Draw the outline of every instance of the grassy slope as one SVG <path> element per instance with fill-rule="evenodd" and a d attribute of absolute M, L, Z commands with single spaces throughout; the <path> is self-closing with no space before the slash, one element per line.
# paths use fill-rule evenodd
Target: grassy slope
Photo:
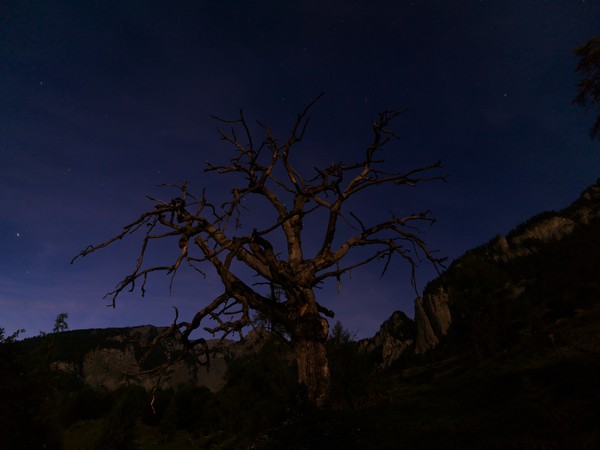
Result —
<path fill-rule="evenodd" d="M 259 448 L 292 448 L 296 449 L 331 448 L 429 449 L 538 448 L 598 448 L 600 437 L 595 429 L 597 419 L 600 415 L 598 392 L 594 385 L 600 374 L 597 363 L 574 359 L 535 369 L 506 370 L 502 371 L 468 370 L 457 378 L 438 377 L 434 380 L 397 379 L 383 381 L 381 387 L 386 388 L 388 400 L 357 411 L 326 412 L 307 417 L 277 430 Z"/>
<path fill-rule="evenodd" d="M 417 360 L 408 368 L 391 370 L 376 379 L 369 405 L 359 409 L 342 411 L 324 411 L 306 416 L 271 431 L 255 448 L 268 449 L 326 449 L 330 448 L 361 449 L 369 448 L 390 449 L 600 449 L 600 433 L 597 426 L 600 415 L 600 307 L 568 320 L 549 326 L 542 332 L 560 335 L 560 343 L 542 347 L 535 343 L 527 342 L 510 351 L 483 361 L 464 355 L 444 358 L 442 349 L 429 364 Z"/>

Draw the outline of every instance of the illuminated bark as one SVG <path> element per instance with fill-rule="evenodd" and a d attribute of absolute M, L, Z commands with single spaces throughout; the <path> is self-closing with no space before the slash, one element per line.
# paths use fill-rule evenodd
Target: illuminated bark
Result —
<path fill-rule="evenodd" d="M 298 379 L 308 403 L 317 407 L 325 405 L 329 391 L 330 377 L 324 343 L 328 333 L 327 318 L 335 315 L 317 301 L 314 289 L 331 278 L 340 290 L 343 274 L 377 260 L 383 260 L 383 274 L 393 256 L 399 257 L 408 263 L 414 284 L 415 268 L 418 261 L 425 259 L 437 267 L 443 260 L 432 253 L 419 235 L 418 224 L 434 222 L 428 211 L 398 217 L 392 214 L 382 222 L 372 223 L 358 211 L 347 211 L 347 201 L 377 186 L 414 186 L 422 182 L 443 179 L 442 175 L 428 174 L 441 167 L 440 162 L 399 172 L 383 170 L 379 152 L 396 136 L 388 129 L 400 112 L 384 111 L 372 125 L 373 138 L 358 163 L 334 163 L 324 168 L 315 168 L 310 178 L 294 168 L 291 160 L 292 148 L 304 138 L 308 122 L 308 113 L 320 95 L 299 114 L 288 137 L 282 140 L 275 138 L 270 128 L 259 123 L 265 138 L 256 146 L 243 112 L 237 120 L 216 119 L 231 128 L 231 132 L 219 130 L 220 138 L 233 146 L 234 155 L 226 165 L 208 163 L 206 171 L 224 175 L 236 175 L 243 180 L 238 186 L 233 180 L 230 200 L 220 206 L 210 203 L 203 191 L 201 196 L 190 194 L 187 183 L 173 186 L 179 195 L 167 201 L 153 199 L 155 206 L 125 227 L 121 233 L 106 241 L 83 250 L 76 258 L 105 247 L 138 230 L 145 232 L 138 260 L 133 271 L 120 282 L 115 290 L 107 294 L 114 308 L 118 295 L 125 289 L 134 289 L 138 281 L 143 295 L 148 277 L 155 272 L 165 272 L 173 277 L 186 264 L 203 275 L 206 267 L 214 267 L 224 287 L 223 293 L 202 307 L 190 322 L 179 321 L 178 313 L 173 324 L 161 337 L 180 333 L 187 348 L 202 343 L 208 356 L 209 351 L 203 339 L 190 339 L 191 333 L 200 327 L 223 338 L 252 325 L 252 310 L 282 326 L 291 340 L 298 366 Z M 180 251 L 176 259 L 165 265 L 146 265 L 146 250 L 154 240 L 177 239 Z M 252 227 L 252 217 L 245 207 L 248 199 L 262 199 L 272 211 L 271 224 Z M 303 226 L 308 215 L 325 213 L 320 236 L 303 234 Z M 284 297 L 276 302 L 271 295 L 260 293 L 260 286 L 277 286 Z M 303 239 L 309 239 L 320 248 L 312 258 L 303 253 Z M 274 248 L 273 237 L 277 231 L 285 238 L 284 248 Z M 256 275 L 250 279 L 239 274 L 239 263 Z M 335 239 L 341 227 L 349 237 L 342 242 Z M 368 255 L 356 256 L 354 249 L 371 249 Z"/>

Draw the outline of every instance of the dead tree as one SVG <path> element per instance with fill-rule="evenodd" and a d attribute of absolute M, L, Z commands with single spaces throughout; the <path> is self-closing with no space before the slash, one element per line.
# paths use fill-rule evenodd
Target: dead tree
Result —
<path fill-rule="evenodd" d="M 210 202 L 204 192 L 198 196 L 190 194 L 187 182 L 175 186 L 179 195 L 168 201 L 153 200 L 156 204 L 116 236 L 98 245 L 88 247 L 75 258 L 87 255 L 139 230 L 144 232 L 140 254 L 134 269 L 109 294 L 113 307 L 120 293 L 126 289 L 133 290 L 139 281 L 143 295 L 148 276 L 154 272 L 165 272 L 173 277 L 183 264 L 204 274 L 207 266 L 214 268 L 223 285 L 223 293 L 203 306 L 189 322 L 175 321 L 171 329 L 179 331 L 186 345 L 192 345 L 190 334 L 211 319 L 215 325 L 203 328 L 224 337 L 240 331 L 251 324 L 251 310 L 284 327 L 291 341 L 298 368 L 298 382 L 308 404 L 318 407 L 325 405 L 329 391 L 330 375 L 324 342 L 328 335 L 328 320 L 335 314 L 320 304 L 315 295 L 315 287 L 332 278 L 339 288 L 343 274 L 380 259 L 384 274 L 393 256 L 405 259 L 411 271 L 413 283 L 417 263 L 425 258 L 437 268 L 444 261 L 431 252 L 419 234 L 419 225 L 434 222 L 428 211 L 398 217 L 392 214 L 382 222 L 372 223 L 358 211 L 348 210 L 348 200 L 381 185 L 413 186 L 426 181 L 444 179 L 431 173 L 442 166 L 439 162 L 408 170 L 393 172 L 382 169 L 381 151 L 395 136 L 389 128 L 401 111 L 383 111 L 372 125 L 373 136 L 360 161 L 355 163 L 333 163 L 327 167 L 315 168 L 311 175 L 301 174 L 292 163 L 293 149 L 304 137 L 309 120 L 308 114 L 320 95 L 300 113 L 286 139 L 277 139 L 269 127 L 258 122 L 265 138 L 257 146 L 243 113 L 235 120 L 216 119 L 229 130 L 218 129 L 221 139 L 233 146 L 234 156 L 224 165 L 207 163 L 206 171 L 224 175 L 236 175 L 244 181 L 232 188 L 229 200 L 220 206 Z M 162 266 L 145 265 L 146 250 L 152 241 L 175 238 L 179 240 L 180 250 L 175 260 Z M 251 229 L 244 228 L 251 217 L 245 206 L 252 199 L 263 199 L 272 214 L 270 222 Z M 303 224 L 308 216 L 321 213 L 322 227 L 319 235 L 313 231 L 303 234 Z M 260 284 L 278 286 L 285 297 L 275 302 L 272 295 L 260 293 Z M 317 245 L 318 251 L 310 258 L 304 252 L 303 239 Z M 338 233 L 342 223 L 349 237 L 340 243 Z M 239 266 L 248 267 L 255 277 L 240 275 Z M 368 249 L 368 255 L 351 256 L 357 248 Z M 278 249 L 276 236 L 285 243 Z"/>

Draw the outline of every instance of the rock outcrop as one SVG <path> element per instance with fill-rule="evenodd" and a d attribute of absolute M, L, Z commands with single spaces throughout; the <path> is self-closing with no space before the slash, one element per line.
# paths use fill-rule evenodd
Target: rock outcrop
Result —
<path fill-rule="evenodd" d="M 359 350 L 366 353 L 375 354 L 380 362 L 379 367 L 384 368 L 388 367 L 395 361 L 399 359 L 402 354 L 413 346 L 415 334 L 414 324 L 412 320 L 401 311 L 395 311 L 381 326 L 379 330 L 374 337 L 360 341 L 359 346 Z"/>
<path fill-rule="evenodd" d="M 150 342 L 165 329 L 148 325 L 129 328 L 101 330 L 78 330 L 57 334 L 58 360 L 50 364 L 53 369 L 77 376 L 90 386 L 113 390 L 124 384 L 137 384 L 149 390 L 155 387 L 159 378 L 161 388 L 176 388 L 181 385 L 191 384 L 205 387 L 215 392 L 224 387 L 228 361 L 241 355 L 258 351 L 267 339 L 267 333 L 260 329 L 251 331 L 242 341 L 228 341 L 208 340 L 208 346 L 213 349 L 219 343 L 219 350 L 211 355 L 209 366 L 204 363 L 206 359 L 199 348 L 197 354 L 187 354 L 185 358 L 176 361 L 164 370 L 156 371 L 151 370 L 180 355 L 183 349 L 181 342 L 175 338 L 162 339 L 144 359 Z M 71 342 L 78 341 L 78 350 L 73 353 Z"/>
<path fill-rule="evenodd" d="M 442 286 L 437 289 L 429 291 L 425 291 L 423 297 L 418 298 L 415 302 L 415 327 L 417 332 L 415 350 L 416 354 L 421 354 L 434 347 L 439 343 L 440 337 L 446 334 L 452 322 L 452 319 L 448 302 L 449 301 L 448 294 Z"/>
<path fill-rule="evenodd" d="M 421 354 L 437 346 L 458 319 L 466 317 L 472 328 L 484 329 L 489 326 L 495 327 L 489 311 L 496 310 L 495 314 L 507 314 L 504 306 L 491 304 L 499 301 L 510 302 L 529 301 L 536 296 L 541 313 L 549 317 L 574 308 L 565 300 L 539 300 L 540 292 L 550 289 L 548 285 L 556 282 L 564 291 L 569 290 L 555 280 L 563 277 L 563 266 L 573 273 L 567 279 L 575 279 L 581 274 L 583 283 L 593 283 L 587 273 L 597 271 L 598 244 L 596 236 L 600 235 L 600 178 L 595 185 L 591 186 L 570 206 L 558 212 L 544 212 L 523 223 L 505 236 L 499 235 L 483 246 L 469 251 L 452 263 L 448 270 L 426 287 L 421 298 L 415 301 L 416 353 Z M 566 297 L 564 293 L 549 292 L 546 297 Z M 485 317 L 489 324 L 472 322 Z"/>

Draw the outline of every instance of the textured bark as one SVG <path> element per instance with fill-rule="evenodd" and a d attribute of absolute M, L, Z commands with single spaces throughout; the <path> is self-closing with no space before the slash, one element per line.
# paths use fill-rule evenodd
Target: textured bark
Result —
<path fill-rule="evenodd" d="M 297 365 L 298 382 L 300 387 L 301 400 L 307 405 L 319 408 L 324 406 L 329 397 L 330 383 L 330 374 L 325 344 L 329 331 L 328 321 L 315 312 L 310 312 L 298 317 L 295 321 L 294 332 L 292 336 L 293 347 Z"/>
<path fill-rule="evenodd" d="M 301 398 L 305 404 L 319 408 L 324 406 L 328 400 L 330 388 L 330 374 L 324 341 L 302 340 L 294 344 L 294 350 L 298 368 L 298 382 L 300 386 Z"/>

